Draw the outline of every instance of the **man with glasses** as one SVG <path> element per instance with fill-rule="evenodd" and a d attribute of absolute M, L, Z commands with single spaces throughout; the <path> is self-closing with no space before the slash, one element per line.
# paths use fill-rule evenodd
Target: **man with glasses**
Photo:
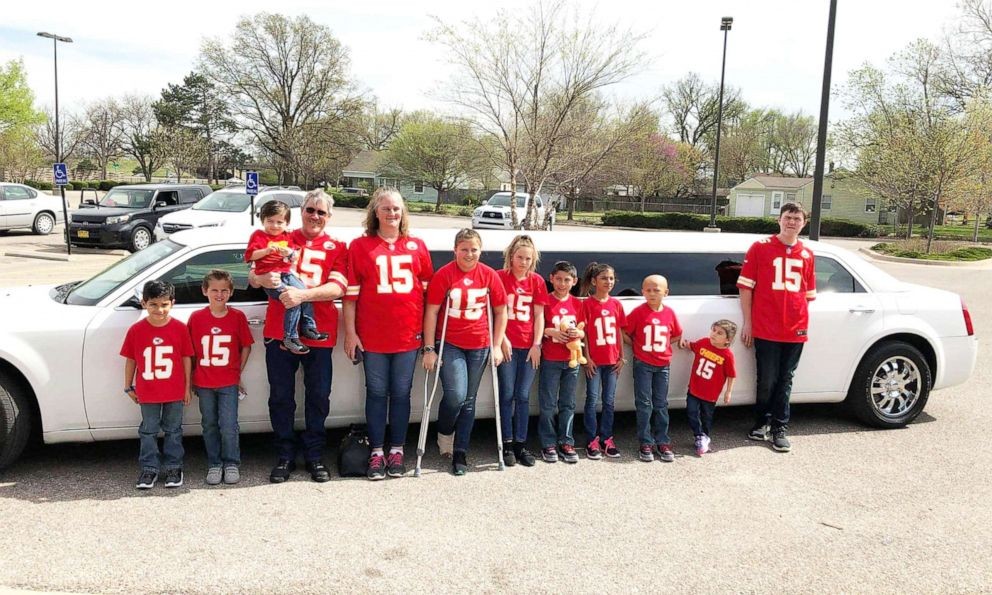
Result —
<path fill-rule="evenodd" d="M 278 460 L 270 475 L 270 483 L 286 482 L 295 468 L 298 449 L 302 449 L 307 470 L 315 482 L 329 482 L 330 474 L 322 459 L 326 440 L 324 424 L 328 415 L 332 375 L 332 352 L 337 336 L 338 315 L 333 300 L 343 296 L 347 287 L 347 243 L 329 237 L 324 230 L 332 211 L 333 199 L 322 190 L 316 189 L 307 194 L 303 202 L 301 227 L 292 233 L 294 244 L 302 246 L 293 270 L 307 289 L 287 288 L 278 299 L 269 299 L 263 335 L 265 340 L 267 373 L 270 386 L 269 406 L 270 420 L 275 434 Z M 297 355 L 283 349 L 283 315 L 286 308 L 296 306 L 304 302 L 312 302 L 317 327 L 328 334 L 327 340 L 317 341 L 301 337 L 301 342 L 309 348 L 309 353 Z M 300 364 L 304 369 L 305 405 L 305 428 L 298 438 L 294 429 L 295 411 L 295 376 Z M 248 276 L 253 286 L 274 287 L 279 284 L 279 274 L 252 275 Z"/>

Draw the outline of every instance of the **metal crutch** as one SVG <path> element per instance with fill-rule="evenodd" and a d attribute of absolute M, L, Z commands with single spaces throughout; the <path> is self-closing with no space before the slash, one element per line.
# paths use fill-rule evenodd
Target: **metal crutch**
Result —
<path fill-rule="evenodd" d="M 427 436 L 427 427 L 429 423 L 430 413 L 435 395 L 440 382 L 440 371 L 442 363 L 442 357 L 449 315 L 450 299 L 450 294 L 446 294 L 442 327 L 441 339 L 438 351 L 438 357 L 435 368 L 435 377 L 433 386 L 428 393 L 428 386 L 431 372 L 425 372 L 424 395 L 424 406 L 421 420 L 417 451 L 417 459 L 414 476 L 420 478 L 422 461 L 425 451 Z"/>
<path fill-rule="evenodd" d="M 493 308 L 491 302 L 491 293 L 487 293 L 488 328 L 491 346 L 490 361 L 490 366 L 493 389 L 497 438 L 498 468 L 502 472 L 505 468 L 505 464 L 503 454 L 503 441 L 501 425 L 500 401 L 497 377 L 497 369 L 492 349 L 501 349 L 501 346 L 496 346 L 493 334 L 494 322 Z"/>

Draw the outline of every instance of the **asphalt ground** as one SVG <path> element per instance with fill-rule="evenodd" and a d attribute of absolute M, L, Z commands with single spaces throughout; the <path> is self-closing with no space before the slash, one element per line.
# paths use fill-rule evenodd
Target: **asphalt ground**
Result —
<path fill-rule="evenodd" d="M 452 477 L 430 441 L 423 476 L 373 482 L 348 478 L 317 485 L 301 470 L 285 485 L 266 482 L 272 459 L 269 435 L 246 435 L 242 439 L 244 481 L 236 486 L 208 487 L 202 483 L 206 465 L 199 438 L 186 439 L 186 486 L 173 490 L 134 491 L 138 441 L 37 446 L 0 477 L 0 585 L 16 589 L 87 592 L 611 592 L 986 592 L 992 590 L 992 508 L 989 387 L 992 278 L 987 269 L 876 263 L 899 278 L 957 291 L 969 305 L 980 342 L 979 363 L 968 384 L 933 393 L 923 415 L 906 429 L 881 431 L 863 427 L 834 405 L 794 406 L 792 429 L 793 453 L 782 454 L 743 438 L 751 420 L 747 408 L 718 409 L 713 438 L 714 452 L 697 459 L 683 411 L 673 411 L 671 432 L 678 456 L 674 464 L 637 462 L 632 413 L 618 416 L 620 459 L 497 470 L 493 421 L 479 421 L 469 457 L 473 469 L 463 478 Z M 68 263 L 0 256 L 0 286 L 68 280 L 93 272 L 115 256 L 80 254 Z M 459 225 L 454 221 L 418 216 L 413 227 Z M 37 240 L 13 234 L 0 239 L 0 254 L 11 244 Z M 418 426 L 412 424 L 407 443 L 412 454 Z M 342 208 L 333 223 L 350 225 Z M 344 433 L 333 430 L 328 443 L 336 445 Z M 576 441 L 584 439 L 576 416 Z"/>

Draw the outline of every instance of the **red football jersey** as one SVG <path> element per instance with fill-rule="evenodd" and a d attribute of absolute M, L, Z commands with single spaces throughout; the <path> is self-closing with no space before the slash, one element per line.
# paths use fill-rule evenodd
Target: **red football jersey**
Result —
<path fill-rule="evenodd" d="M 621 303 L 615 298 L 609 296 L 605 302 L 601 302 L 594 297 L 589 296 L 583 302 L 583 310 L 586 323 L 586 337 L 585 342 L 588 347 L 589 356 L 596 365 L 615 365 L 622 355 L 623 343 L 620 334 L 622 330 L 626 325 L 626 316 Z"/>
<path fill-rule="evenodd" d="M 269 235 L 263 230 L 255 230 L 250 237 L 245 254 L 245 262 L 254 262 L 254 269 L 256 274 L 261 274 L 274 272 L 283 273 L 290 272 L 292 265 L 291 261 L 276 253 L 271 254 L 255 261 L 250 261 L 250 256 L 254 251 L 266 248 L 270 246 L 285 247 L 295 250 L 299 247 L 294 242 L 291 232 L 286 232 L 276 235 Z"/>
<path fill-rule="evenodd" d="M 164 403 L 184 400 L 186 383 L 182 358 L 194 356 L 194 352 L 187 326 L 176 319 L 171 319 L 165 326 L 157 327 L 148 322 L 147 318 L 143 318 L 128 329 L 119 355 L 136 361 L 136 370 L 134 382 L 138 402 L 144 404 Z"/>
<path fill-rule="evenodd" d="M 192 313 L 187 323 L 194 349 L 192 382 L 194 386 L 205 388 L 220 388 L 239 384 L 241 365 L 241 349 L 254 343 L 244 312 L 230 307 L 225 315 L 218 318 L 211 313 L 208 306 Z"/>
<path fill-rule="evenodd" d="M 672 356 L 672 340 L 681 336 L 683 332 L 678 320 L 672 308 L 665 306 L 659 311 L 653 311 L 648 304 L 644 303 L 637 307 L 628 315 L 625 330 L 632 340 L 632 349 L 634 357 L 643 362 L 655 366 L 666 366 L 670 364 Z"/>
<path fill-rule="evenodd" d="M 512 347 L 518 349 L 529 349 L 534 343 L 534 305 L 546 306 L 548 294 L 545 282 L 537 273 L 530 273 L 522 280 L 517 279 L 511 271 L 503 269 L 496 272 L 507 294 L 507 324 L 506 335 Z"/>
<path fill-rule="evenodd" d="M 576 325 L 585 321 L 582 303 L 576 296 L 568 295 L 565 299 L 559 300 L 553 293 L 548 295 L 548 303 L 545 309 L 545 329 L 552 328 L 560 330 L 560 323 L 574 321 Z M 542 357 L 550 361 L 568 361 L 571 353 L 565 344 L 545 335 L 542 346 Z M 583 331 L 588 335 L 589 330 L 587 326 Z M 586 343 L 587 338 L 581 340 Z"/>
<path fill-rule="evenodd" d="M 436 329 L 436 341 L 441 339 L 445 314 L 448 320 L 445 341 L 463 349 L 479 349 L 489 346 L 491 342 L 489 334 L 487 318 L 487 296 L 491 295 L 493 308 L 506 305 L 506 293 L 495 271 L 481 262 L 472 271 L 463 272 L 453 260 L 439 269 L 429 284 L 427 294 L 427 303 L 441 306 Z M 450 295 L 450 305 L 446 313 L 444 307 L 446 295 Z"/>
<path fill-rule="evenodd" d="M 323 233 L 312 240 L 308 240 L 299 229 L 291 233 L 293 243 L 298 246 L 299 256 L 293 270 L 307 288 L 314 288 L 330 282 L 339 285 L 344 292 L 347 288 L 347 245 Z M 326 341 L 314 341 L 301 336 L 300 341 L 309 347 L 335 347 L 338 330 L 338 312 L 334 301 L 317 301 L 312 303 L 317 329 L 329 335 Z M 269 298 L 263 335 L 267 339 L 282 340 L 285 309 L 281 301 Z"/>
<path fill-rule="evenodd" d="M 418 349 L 422 343 L 424 304 L 424 292 L 434 273 L 430 255 L 422 239 L 404 237 L 391 244 L 376 235 L 352 240 L 348 252 L 348 289 L 344 299 L 356 302 L 356 329 L 365 350 L 376 353 L 397 353 Z"/>
<path fill-rule="evenodd" d="M 733 352 L 728 348 L 715 347 L 707 336 L 690 344 L 694 357 L 688 388 L 689 393 L 700 399 L 711 402 L 717 401 L 724 387 L 727 378 L 736 378 L 735 362 Z"/>
<path fill-rule="evenodd" d="M 808 327 L 808 301 L 816 298 L 815 279 L 815 265 L 813 253 L 798 240 L 794 246 L 786 246 L 775 235 L 754 243 L 747 252 L 737 284 L 739 288 L 753 290 L 751 320 L 753 337 L 780 342 L 806 342 Z"/>

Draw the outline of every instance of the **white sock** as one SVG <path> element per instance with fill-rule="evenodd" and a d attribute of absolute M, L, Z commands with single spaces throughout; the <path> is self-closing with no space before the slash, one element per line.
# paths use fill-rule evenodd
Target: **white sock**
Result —
<path fill-rule="evenodd" d="M 394 446 L 390 448 L 390 454 L 397 454 L 395 453 L 403 454 L 403 447 L 400 447 Z"/>
<path fill-rule="evenodd" d="M 383 448 L 373 448 L 372 451 L 372 455 L 384 456 L 384 453 Z"/>

